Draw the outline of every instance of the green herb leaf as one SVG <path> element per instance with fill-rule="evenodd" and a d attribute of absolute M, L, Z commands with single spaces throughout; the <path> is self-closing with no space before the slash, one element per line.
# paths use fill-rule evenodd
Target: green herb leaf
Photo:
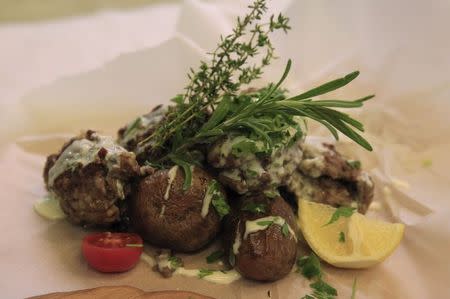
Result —
<path fill-rule="evenodd" d="M 211 202 L 217 213 L 219 214 L 220 218 L 222 218 L 228 214 L 230 213 L 231 209 L 226 200 L 220 188 L 219 184 L 216 180 L 212 180 L 208 185 L 207 191 L 207 194 L 211 194 L 212 198 Z"/>
<path fill-rule="evenodd" d="M 358 76 L 359 72 L 353 72 L 341 78 L 328 82 L 299 95 L 287 98 L 281 87 L 291 68 L 292 63 L 289 59 L 280 80 L 254 92 L 242 92 L 241 88 L 261 76 L 263 68 L 268 65 L 275 56 L 273 46 L 269 38 L 269 33 L 278 30 L 288 31 L 289 27 L 287 18 L 282 15 L 271 17 L 269 23 L 263 23 L 263 16 L 267 9 L 266 0 L 254 0 L 249 13 L 243 18 L 238 18 L 237 23 L 231 34 L 222 38 L 212 55 L 210 63 L 201 62 L 198 71 L 193 71 L 188 75 L 190 82 L 182 99 L 178 97 L 164 119 L 157 126 L 152 135 L 139 143 L 138 147 L 149 155 L 149 160 L 169 166 L 171 155 L 183 156 L 194 148 L 209 145 L 223 138 L 231 136 L 245 136 L 249 140 L 234 146 L 233 153 L 249 153 L 270 156 L 275 150 L 288 147 L 305 135 L 299 123 L 304 123 L 308 118 L 323 124 L 337 140 L 339 131 L 369 151 L 372 146 L 357 131 L 364 132 L 363 124 L 348 115 L 333 108 L 350 108 L 361 107 L 372 95 L 352 101 L 344 100 L 324 100 L 312 98 L 331 92 L 348 84 Z M 264 55 L 259 63 L 253 64 L 258 53 Z"/>
<path fill-rule="evenodd" d="M 335 288 L 332 287 L 321 279 L 318 280 L 318 281 L 311 284 L 310 285 L 311 288 L 315 291 L 314 294 L 317 292 L 318 293 L 323 295 L 336 296 L 337 296 L 337 292 Z"/>
<path fill-rule="evenodd" d="M 300 257 L 297 261 L 297 268 L 298 266 L 297 272 L 299 272 L 305 277 L 309 279 L 315 278 L 319 278 L 322 276 L 322 272 L 320 262 L 317 256 L 313 253 L 310 254 L 312 255 Z"/>
<path fill-rule="evenodd" d="M 268 220 L 263 220 L 265 221 L 260 221 L 256 222 L 257 225 L 264 226 L 268 226 L 272 225 L 274 221 Z"/>
<path fill-rule="evenodd" d="M 128 126 L 127 127 L 123 135 L 124 137 L 128 135 L 135 130 L 142 124 L 142 120 L 140 116 L 133 121 L 133 123 Z"/>
<path fill-rule="evenodd" d="M 217 261 L 223 257 L 225 253 L 224 252 L 223 250 L 217 250 L 209 255 L 206 259 L 206 260 L 208 264 L 213 263 Z"/>
<path fill-rule="evenodd" d="M 344 243 L 346 240 L 344 232 L 341 231 L 339 234 L 339 242 Z"/>
<path fill-rule="evenodd" d="M 347 218 L 351 217 L 356 209 L 357 208 L 347 207 L 338 207 L 331 217 L 329 221 L 329 222 L 324 225 L 325 226 L 329 225 L 335 222 L 341 217 L 347 217 Z"/>
<path fill-rule="evenodd" d="M 170 158 L 174 163 L 180 166 L 183 170 L 185 178 L 184 181 L 183 186 L 183 190 L 185 190 L 185 191 L 189 189 L 192 183 L 192 171 L 191 167 L 192 165 L 188 162 L 174 155 L 173 154 Z"/>
<path fill-rule="evenodd" d="M 266 190 L 265 192 L 264 190 L 264 195 L 269 198 L 273 198 L 280 197 L 280 195 L 278 191 L 276 190 Z"/>
<path fill-rule="evenodd" d="M 262 203 L 256 203 L 252 201 L 249 201 L 245 203 L 242 208 L 243 211 L 248 211 L 256 214 L 257 213 L 265 213 L 267 206 L 266 204 Z"/>
<path fill-rule="evenodd" d="M 290 236 L 289 235 L 289 227 L 287 223 L 284 223 L 281 230 L 283 235 L 286 237 Z"/>
<path fill-rule="evenodd" d="M 347 160 L 346 163 L 351 167 L 354 169 L 361 169 L 361 162 L 358 160 Z"/>
<path fill-rule="evenodd" d="M 198 277 L 200 278 L 204 278 L 205 277 L 213 274 L 214 272 L 214 271 L 206 269 L 200 269 L 198 273 Z"/>
<path fill-rule="evenodd" d="M 355 276 L 352 286 L 352 290 L 351 299 L 355 299 L 356 297 L 356 289 L 357 283 L 357 279 Z"/>
<path fill-rule="evenodd" d="M 333 80 L 310 90 L 294 97 L 291 99 L 298 100 L 302 100 L 307 99 L 328 93 L 335 90 L 340 88 L 346 85 L 352 81 L 359 75 L 359 71 L 354 71 L 341 78 Z"/>
<path fill-rule="evenodd" d="M 225 201 L 224 197 L 218 197 L 212 199 L 212 204 L 219 215 L 221 219 L 222 218 L 230 213 L 231 209 L 227 202 Z"/>
<path fill-rule="evenodd" d="M 209 119 L 202 127 L 199 132 L 206 132 L 212 129 L 222 122 L 228 113 L 230 108 L 230 97 L 228 96 L 224 96 Z"/>
<path fill-rule="evenodd" d="M 247 139 L 245 139 L 235 144 L 233 144 L 232 149 L 232 154 L 237 157 L 244 156 L 250 154 L 254 154 L 260 152 L 264 152 L 262 151 L 264 150 L 257 146 L 256 142 L 253 140 Z"/>
<path fill-rule="evenodd" d="M 170 266 L 172 269 L 176 269 L 182 266 L 183 264 L 182 260 L 181 259 L 181 258 L 174 256 L 170 256 L 168 259 L 169 263 L 170 261 Z"/>

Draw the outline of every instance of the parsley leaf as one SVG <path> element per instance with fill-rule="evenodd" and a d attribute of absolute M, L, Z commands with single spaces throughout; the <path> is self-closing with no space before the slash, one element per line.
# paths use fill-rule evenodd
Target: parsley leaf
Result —
<path fill-rule="evenodd" d="M 263 203 L 257 203 L 250 201 L 248 202 L 246 202 L 242 208 L 243 211 L 249 211 L 253 213 L 265 213 L 267 205 Z"/>
<path fill-rule="evenodd" d="M 283 235 L 286 237 L 288 237 L 289 233 L 289 227 L 287 223 L 284 223 L 281 230 Z"/>
<path fill-rule="evenodd" d="M 351 168 L 356 169 L 361 169 L 361 162 L 358 160 L 347 160 L 346 162 Z"/>
<path fill-rule="evenodd" d="M 297 268 L 298 266 L 297 272 L 299 272 L 304 276 L 309 279 L 316 278 L 320 278 L 322 275 L 321 267 L 320 262 L 317 256 L 313 253 L 310 254 L 312 255 L 300 257 L 297 261 Z"/>
<path fill-rule="evenodd" d="M 239 157 L 250 154 L 254 154 L 265 151 L 264 150 L 264 149 L 256 143 L 256 141 L 249 139 L 245 139 L 237 143 L 232 146 L 232 151 L 231 151 L 234 156 Z"/>
<path fill-rule="evenodd" d="M 337 296 L 337 292 L 335 288 L 332 287 L 321 279 L 318 280 L 318 281 L 311 284 L 310 285 L 310 286 L 314 291 L 313 295 L 315 292 L 326 295 Z"/>
<path fill-rule="evenodd" d="M 172 269 L 176 269 L 182 266 L 182 262 L 181 258 L 174 256 L 170 256 L 168 259 L 169 263 L 170 261 L 170 266 Z"/>
<path fill-rule="evenodd" d="M 231 209 L 227 202 L 225 201 L 224 197 L 220 196 L 222 197 L 216 197 L 212 199 L 212 204 L 219 215 L 221 219 L 222 218 L 226 215 L 229 214 Z"/>
<path fill-rule="evenodd" d="M 203 278 L 207 276 L 212 275 L 214 271 L 206 269 L 200 269 L 198 273 L 198 277 L 201 278 Z"/>
<path fill-rule="evenodd" d="M 265 196 L 269 198 L 273 198 L 280 197 L 280 195 L 278 191 L 276 190 L 267 190 L 263 192 Z"/>
<path fill-rule="evenodd" d="M 268 220 L 264 221 L 260 221 L 256 222 L 257 225 L 264 226 L 268 226 L 272 225 L 274 221 Z"/>
<path fill-rule="evenodd" d="M 338 207 L 331 217 L 328 223 L 327 223 L 323 226 L 326 226 L 335 222 L 341 217 L 347 217 L 347 218 L 351 217 L 356 209 L 357 208 L 349 207 Z"/>
<path fill-rule="evenodd" d="M 219 184 L 216 180 L 212 180 L 209 184 L 206 192 L 210 194 L 211 194 L 212 198 L 211 202 L 217 213 L 219 214 L 220 218 L 222 218 L 226 215 L 230 213 L 231 209 L 227 202 L 226 201 L 224 196 L 220 189 L 220 185 Z"/>
<path fill-rule="evenodd" d="M 344 243 L 346 240 L 344 232 L 341 231 L 339 234 L 339 242 Z"/>
<path fill-rule="evenodd" d="M 224 251 L 222 250 L 217 250 L 209 255 L 206 259 L 207 263 L 210 264 L 215 262 L 224 256 Z"/>

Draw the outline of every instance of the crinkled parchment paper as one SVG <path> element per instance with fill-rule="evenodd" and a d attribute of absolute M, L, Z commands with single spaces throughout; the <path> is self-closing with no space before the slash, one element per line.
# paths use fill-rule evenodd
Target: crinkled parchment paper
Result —
<path fill-rule="evenodd" d="M 343 138 L 338 146 L 349 155 L 360 159 L 376 180 L 377 187 L 374 208 L 369 211 L 368 216 L 406 223 L 405 236 L 399 248 L 384 263 L 367 270 L 345 270 L 325 266 L 326 280 L 338 289 L 339 298 L 350 298 L 352 280 L 357 277 L 357 298 L 450 298 L 450 258 L 450 175 L 448 171 L 450 164 L 450 74 L 449 3 L 445 1 L 349 1 L 345 3 L 318 1 L 279 1 L 275 6 L 284 9 L 291 18 L 292 31 L 287 37 L 281 34 L 274 37 L 280 58 L 266 73 L 262 81 L 277 80 L 288 58 L 292 58 L 295 64 L 285 86 L 296 92 L 357 69 L 361 70 L 361 76 L 354 83 L 332 95 L 350 99 L 376 92 L 377 97 L 360 110 L 351 111 L 367 125 L 366 135 L 374 147 L 374 152 L 367 152 Z M 95 128 L 111 134 L 120 126 L 159 103 L 165 103 L 183 88 L 188 68 L 196 65 L 215 44 L 219 34 L 230 30 L 233 15 L 244 13 L 245 1 L 235 1 L 231 4 L 217 1 L 185 1 L 181 6 L 176 33 L 169 39 L 157 46 L 122 55 L 94 70 L 60 79 L 30 92 L 3 111 L 0 141 L 0 199 L 2 203 L 0 222 L 2 229 L 0 252 L 0 288 L 3 298 L 15 298 L 49 292 L 109 285 L 131 285 L 145 290 L 186 289 L 221 298 L 268 298 L 269 289 L 272 298 L 299 298 L 309 292 L 308 282 L 295 272 L 279 282 L 263 284 L 242 280 L 229 285 L 216 285 L 194 278 L 175 277 L 164 280 L 144 262 L 128 273 L 105 275 L 91 270 L 81 256 L 80 241 L 86 232 L 65 222 L 48 222 L 32 212 L 33 203 L 45 195 L 41 174 L 46 155 L 57 150 L 66 138 L 84 128 Z M 187 267 L 195 265 L 214 248 L 208 248 L 202 256 L 185 258 Z M 329 136 L 325 129 L 312 127 L 310 134 Z"/>

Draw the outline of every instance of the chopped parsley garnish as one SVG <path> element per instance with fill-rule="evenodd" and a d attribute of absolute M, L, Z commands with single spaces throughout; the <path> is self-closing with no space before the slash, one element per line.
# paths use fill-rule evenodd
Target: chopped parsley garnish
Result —
<path fill-rule="evenodd" d="M 257 225 L 262 226 L 267 226 L 267 227 L 273 224 L 275 222 L 271 220 L 263 220 L 265 221 L 260 221 L 256 222 Z"/>
<path fill-rule="evenodd" d="M 169 263 L 170 261 L 170 266 L 172 269 L 176 269 L 182 266 L 183 263 L 182 262 L 181 258 L 174 256 L 170 256 L 168 259 Z"/>
<path fill-rule="evenodd" d="M 225 254 L 223 250 L 217 250 L 209 255 L 206 259 L 207 263 L 209 264 L 213 263 L 217 261 L 225 255 L 223 254 Z"/>
<path fill-rule="evenodd" d="M 358 160 L 348 160 L 346 161 L 349 166 L 354 169 L 361 169 L 361 162 Z"/>
<path fill-rule="evenodd" d="M 200 278 L 204 278 L 205 277 L 213 274 L 215 272 L 212 270 L 204 269 L 200 269 L 198 273 L 198 277 Z"/>
<path fill-rule="evenodd" d="M 219 214 L 220 218 L 222 218 L 226 215 L 230 213 L 231 209 L 227 202 L 226 201 L 224 196 L 220 189 L 220 185 L 219 184 L 216 180 L 212 180 L 208 185 L 207 191 L 206 192 L 212 196 L 212 198 L 211 202 L 217 213 Z"/>
<path fill-rule="evenodd" d="M 289 235 L 289 227 L 287 223 L 284 223 L 281 229 L 283 235 L 286 237 Z"/>
<path fill-rule="evenodd" d="M 338 207 L 331 217 L 329 221 L 329 222 L 324 225 L 325 226 L 329 225 L 335 222 L 341 217 L 347 217 L 347 218 L 351 217 L 356 209 L 357 208 L 349 207 Z"/>
<path fill-rule="evenodd" d="M 309 285 L 314 290 L 312 295 L 319 299 L 331 299 L 337 296 L 337 291 L 336 289 L 332 287 L 321 279 L 319 279 L 319 280 Z"/>
<path fill-rule="evenodd" d="M 334 299 L 337 295 L 337 291 L 322 279 L 323 274 L 321 268 L 320 262 L 317 256 L 312 252 L 311 255 L 302 257 L 297 260 L 297 265 L 298 267 L 297 272 L 299 272 L 309 280 L 314 280 L 314 282 L 310 284 L 310 286 L 314 293 L 307 295 L 303 296 L 302 299 Z"/>
<path fill-rule="evenodd" d="M 297 268 L 298 266 L 297 272 L 301 273 L 303 276 L 309 279 L 316 278 L 320 278 L 322 274 L 320 262 L 317 256 L 313 253 L 310 254 L 312 255 L 300 257 L 297 261 Z"/>
<path fill-rule="evenodd" d="M 235 156 L 237 157 L 244 156 L 250 154 L 255 154 L 263 151 L 263 150 L 260 145 L 259 147 L 257 141 L 255 141 L 247 138 L 235 144 L 233 144 L 231 153 Z M 255 172 L 255 173 L 257 177 L 257 173 Z"/>
<path fill-rule="evenodd" d="M 339 234 L 339 242 L 344 243 L 346 240 L 344 232 L 341 231 Z"/>
<path fill-rule="evenodd" d="M 280 197 L 280 195 L 278 191 L 276 190 L 267 190 L 263 192 L 265 196 L 267 196 L 269 198 L 273 198 Z"/>
<path fill-rule="evenodd" d="M 242 208 L 243 211 L 249 211 L 253 213 L 265 213 L 267 205 L 263 203 L 256 203 L 251 201 L 247 201 Z"/>

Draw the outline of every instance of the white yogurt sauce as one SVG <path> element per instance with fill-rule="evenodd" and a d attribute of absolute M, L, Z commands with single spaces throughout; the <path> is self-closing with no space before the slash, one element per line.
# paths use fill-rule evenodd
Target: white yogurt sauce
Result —
<path fill-rule="evenodd" d="M 178 169 L 178 167 L 179 166 L 175 165 L 168 171 L 168 184 L 166 188 L 166 190 L 164 195 L 164 199 L 167 200 L 169 199 L 170 190 L 173 182 L 176 177 Z"/>
<path fill-rule="evenodd" d="M 49 176 L 48 183 L 51 188 L 56 178 L 67 170 L 73 170 L 77 166 L 81 164 L 83 167 L 99 159 L 98 154 L 99 150 L 103 148 L 107 150 L 105 158 L 108 169 L 111 170 L 112 168 L 120 165 L 120 154 L 124 153 L 128 153 L 124 148 L 116 144 L 111 137 L 94 134 L 96 140 L 92 141 L 85 139 L 75 140 L 63 151 L 53 166 L 49 171 Z"/>
<path fill-rule="evenodd" d="M 293 229 L 287 223 L 285 219 L 279 216 L 266 216 L 268 217 L 264 217 L 257 219 L 249 221 L 246 221 L 245 226 L 245 232 L 243 237 L 244 241 L 248 236 L 250 234 L 263 230 L 267 229 L 270 225 L 262 225 L 261 222 L 271 222 L 271 224 L 275 224 L 280 226 L 281 227 L 286 224 L 288 228 L 288 230 L 291 236 L 297 241 L 297 238 L 295 233 Z"/>
<path fill-rule="evenodd" d="M 241 278 L 241 276 L 236 270 L 220 271 L 215 270 L 210 274 L 200 278 L 201 269 L 187 269 L 183 267 L 178 267 L 172 274 L 181 275 L 187 277 L 195 277 L 211 282 L 219 284 L 229 284 Z M 168 259 L 170 257 L 168 255 L 164 258 L 160 258 L 158 262 L 152 257 L 144 252 L 141 256 L 141 260 L 142 260 L 149 264 L 150 267 L 157 265 L 160 270 L 166 267 L 173 270 L 171 263 Z"/>

